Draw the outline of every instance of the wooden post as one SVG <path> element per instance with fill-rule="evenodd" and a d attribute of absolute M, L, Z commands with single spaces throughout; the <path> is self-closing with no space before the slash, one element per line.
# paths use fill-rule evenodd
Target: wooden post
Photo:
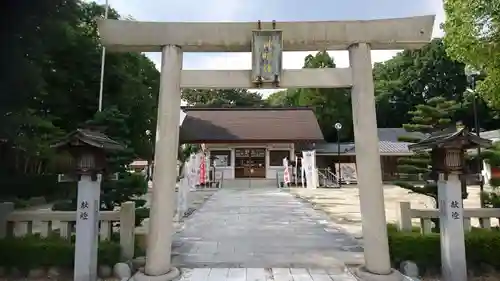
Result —
<path fill-rule="evenodd" d="M 122 256 L 125 260 L 129 260 L 134 257 L 135 243 L 135 202 L 125 202 L 121 205 L 120 214 L 120 244 L 122 251 Z"/>

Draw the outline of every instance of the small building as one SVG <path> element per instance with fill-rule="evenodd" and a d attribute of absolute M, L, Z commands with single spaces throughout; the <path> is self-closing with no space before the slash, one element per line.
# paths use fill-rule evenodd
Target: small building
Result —
<path fill-rule="evenodd" d="M 218 171 L 222 171 L 225 179 L 250 178 L 275 179 L 277 171 L 282 171 L 283 158 L 288 157 L 291 161 L 295 160 L 296 151 L 300 151 L 306 147 L 324 142 L 324 138 L 314 113 L 311 108 L 217 108 L 183 107 L 186 117 L 180 129 L 180 143 L 204 144 L 207 153 Z"/>
<path fill-rule="evenodd" d="M 409 156 L 413 154 L 407 147 L 412 143 L 400 141 L 401 138 L 423 139 L 426 135 L 416 132 L 408 132 L 402 128 L 378 128 L 379 146 L 379 150 L 381 161 L 382 177 L 384 181 L 388 181 L 396 179 L 398 177 L 397 168 L 397 163 L 400 158 Z M 330 143 L 318 144 L 315 146 L 317 158 L 317 164 L 318 168 L 329 168 L 333 171 L 335 171 L 335 166 L 338 162 L 343 163 L 356 163 L 356 153 L 355 144 L 351 142 L 352 143 L 340 143 L 340 154 L 338 147 L 339 147 L 337 143 Z"/>

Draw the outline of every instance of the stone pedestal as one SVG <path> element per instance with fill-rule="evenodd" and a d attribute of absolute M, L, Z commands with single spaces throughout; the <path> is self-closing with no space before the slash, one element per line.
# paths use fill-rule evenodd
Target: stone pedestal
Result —
<path fill-rule="evenodd" d="M 100 193 L 101 175 L 94 181 L 90 175 L 82 175 L 78 183 L 77 198 L 76 232 L 75 245 L 75 253 L 74 276 L 74 281 L 89 281 L 96 280 L 97 276 L 97 261 L 98 239 L 99 206 L 100 204 Z"/>
<path fill-rule="evenodd" d="M 355 275 L 361 279 L 359 280 L 366 281 L 404 281 L 408 280 L 405 276 L 400 273 L 399 271 L 391 269 L 389 273 L 380 275 L 367 271 L 366 267 L 360 267 L 355 270 Z"/>
<path fill-rule="evenodd" d="M 443 281 L 467 281 L 467 269 L 465 251 L 463 215 L 463 206 L 461 186 L 461 182 L 458 174 L 449 174 L 447 181 L 442 173 L 438 181 L 438 194 L 440 214 L 441 257 Z"/>

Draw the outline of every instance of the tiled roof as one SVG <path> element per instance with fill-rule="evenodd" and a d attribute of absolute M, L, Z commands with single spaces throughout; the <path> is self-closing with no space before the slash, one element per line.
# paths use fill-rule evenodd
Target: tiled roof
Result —
<path fill-rule="evenodd" d="M 410 153 L 408 146 L 412 143 L 404 142 L 379 141 L 379 152 L 387 154 L 399 154 L 397 153 L 403 154 Z M 316 148 L 316 153 L 321 154 L 336 154 L 338 150 L 337 149 L 337 143 L 327 143 L 325 144 L 317 144 L 315 148 Z M 341 154 L 355 154 L 355 145 L 352 143 L 344 144 L 341 144 L 341 151 L 340 149 Z"/>
<path fill-rule="evenodd" d="M 82 142 L 94 147 L 103 149 L 108 150 L 121 150 L 125 148 L 119 143 L 111 139 L 105 134 L 101 132 L 87 129 L 77 129 L 64 137 L 63 139 L 58 142 L 51 145 L 51 147 L 56 148 L 62 147 L 67 145 L 71 146 L 71 142 L 77 139 Z"/>
<path fill-rule="evenodd" d="M 316 151 L 316 153 L 328 153 L 326 154 L 334 153 L 338 153 L 338 144 L 336 143 L 324 143 L 322 144 L 317 144 L 313 147 Z M 340 153 L 346 153 L 351 151 L 354 147 L 354 143 L 341 143 L 340 146 Z M 308 148 L 312 150 L 312 147 Z"/>
<path fill-rule="evenodd" d="M 417 151 L 420 150 L 432 149 L 442 147 L 442 145 L 456 140 L 461 140 L 465 141 L 466 147 L 474 147 L 476 146 L 487 147 L 491 146 L 491 140 L 481 137 L 479 137 L 465 128 L 458 130 L 455 128 L 447 128 L 447 129 L 439 131 L 433 133 L 423 140 L 417 143 L 410 145 L 410 149 Z"/>
<path fill-rule="evenodd" d="M 480 136 L 481 138 L 485 138 L 491 140 L 493 140 L 500 139 L 500 129 L 496 130 L 494 130 L 482 132 L 480 132 Z"/>
<path fill-rule="evenodd" d="M 378 136 L 380 141 L 382 141 L 399 142 L 401 137 L 408 137 L 422 139 L 426 137 L 426 135 L 422 133 L 418 132 L 408 132 L 403 128 L 378 128 Z"/>
<path fill-rule="evenodd" d="M 275 142 L 286 141 L 301 141 L 324 142 L 324 138 L 312 108 L 244 108 L 240 107 L 232 108 L 208 108 L 186 107 L 182 108 L 187 115 L 180 129 L 180 135 L 182 143 L 237 142 L 249 141 L 251 142 L 260 141 Z"/>
<path fill-rule="evenodd" d="M 383 153 L 410 153 L 410 151 L 407 147 L 412 143 L 406 142 L 396 142 L 384 141 L 380 141 L 379 144 L 380 152 Z"/>

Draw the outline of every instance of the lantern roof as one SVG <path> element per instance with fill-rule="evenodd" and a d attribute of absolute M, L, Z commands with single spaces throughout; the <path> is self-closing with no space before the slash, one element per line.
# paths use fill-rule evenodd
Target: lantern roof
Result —
<path fill-rule="evenodd" d="M 480 137 L 475 134 L 471 133 L 467 128 L 462 128 L 457 130 L 456 127 L 452 127 L 436 132 L 432 133 L 426 138 L 417 143 L 408 146 L 410 150 L 414 151 L 418 151 L 439 148 L 456 148 L 467 149 L 475 147 L 490 147 L 492 143 L 491 140 L 485 139 Z"/>
<path fill-rule="evenodd" d="M 124 146 L 108 137 L 107 135 L 101 132 L 93 130 L 87 129 L 77 129 L 67 135 L 59 141 L 51 145 L 52 148 L 60 148 L 68 146 L 79 146 L 86 145 L 91 147 L 98 148 L 105 150 L 123 150 Z"/>

